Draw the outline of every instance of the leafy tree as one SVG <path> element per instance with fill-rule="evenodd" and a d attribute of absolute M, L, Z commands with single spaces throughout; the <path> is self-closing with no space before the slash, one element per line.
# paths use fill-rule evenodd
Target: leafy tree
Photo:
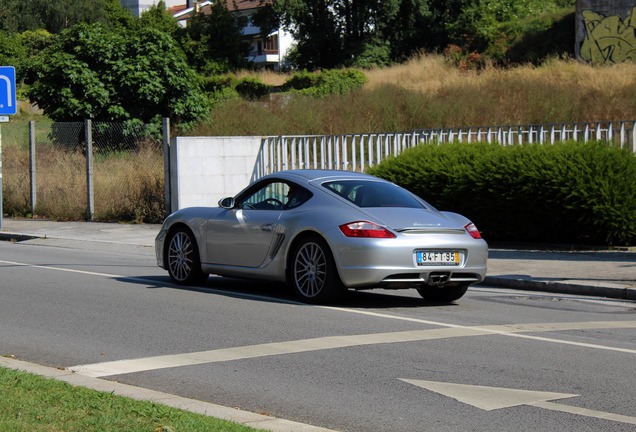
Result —
<path fill-rule="evenodd" d="M 6 32 L 0 30 L 0 64 L 5 65 L 15 65 L 20 62 L 26 55 L 26 50 L 19 35 L 9 34 Z"/>
<path fill-rule="evenodd" d="M 153 28 L 168 34 L 174 37 L 179 32 L 181 27 L 175 19 L 167 12 L 164 1 L 162 0 L 155 5 L 143 12 L 139 18 L 139 26 L 146 28 Z"/>
<path fill-rule="evenodd" d="M 188 58 L 188 62 L 198 71 L 205 74 L 222 73 L 232 69 L 249 67 L 250 63 L 244 59 L 249 53 L 250 45 L 243 39 L 242 30 L 245 19 L 230 11 L 227 6 L 225 0 L 220 0 L 211 5 L 211 12 L 208 16 L 201 13 L 194 16 L 180 35 L 181 45 Z"/>
<path fill-rule="evenodd" d="M 40 29 L 44 29 L 51 33 L 58 33 L 79 23 L 93 23 L 100 22 L 113 27 L 125 26 L 132 18 L 131 14 L 121 6 L 119 0 L 3 0 L 0 10 L 0 29 L 13 33 L 21 33 L 28 30 L 34 31 Z"/>
<path fill-rule="evenodd" d="M 25 50 L 25 56 L 16 63 L 16 79 L 28 85 L 32 84 L 37 78 L 33 67 L 38 61 L 38 54 L 47 47 L 52 44 L 55 37 L 45 30 L 41 29 L 34 31 L 26 31 L 19 35 L 18 36 Z"/>
<path fill-rule="evenodd" d="M 436 46 L 433 38 L 431 38 L 432 28 L 432 15 L 427 1 L 413 0 L 401 0 L 396 10 L 383 25 L 382 29 L 391 48 L 391 58 L 398 61 L 407 59 L 417 52 L 423 49 L 434 49 Z"/>
<path fill-rule="evenodd" d="M 102 121 L 123 121 L 136 119 L 145 122 L 158 121 L 160 117 L 169 117 L 177 123 L 191 123 L 209 114 L 209 102 L 199 88 L 196 76 L 172 37 L 155 29 L 147 28 L 114 32 L 100 24 L 79 24 L 61 34 L 52 46 L 43 51 L 36 66 L 38 80 L 29 91 L 29 98 L 55 121 L 75 121 L 87 118 Z"/>
<path fill-rule="evenodd" d="M 103 9 L 106 15 L 107 25 L 112 29 L 128 29 L 132 27 L 134 22 L 134 18 L 131 12 L 126 8 L 124 8 L 119 0 L 103 0 Z"/>
<path fill-rule="evenodd" d="M 527 0 L 523 1 L 511 0 L 458 0 L 463 2 L 451 19 L 446 20 L 445 27 L 450 43 L 464 46 L 470 51 L 477 51 L 495 59 L 503 59 L 515 39 L 520 38 L 523 33 L 545 32 L 555 20 L 552 16 L 555 12 L 565 8 L 573 10 L 574 0 Z M 569 30 L 574 34 L 573 28 Z"/>
<path fill-rule="evenodd" d="M 412 27 L 425 24 L 429 14 L 426 0 L 281 0 L 271 3 L 263 3 L 256 17 L 257 23 L 266 33 L 281 24 L 298 40 L 294 56 L 295 66 L 310 69 L 331 68 L 350 65 L 367 66 L 373 64 L 385 64 L 392 60 L 404 58 L 423 47 L 425 39 L 421 37 L 424 30 Z"/>

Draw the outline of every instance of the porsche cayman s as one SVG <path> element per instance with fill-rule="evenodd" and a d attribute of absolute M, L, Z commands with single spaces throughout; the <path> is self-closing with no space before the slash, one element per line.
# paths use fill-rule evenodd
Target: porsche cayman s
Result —
<path fill-rule="evenodd" d="M 473 223 L 459 214 L 437 210 L 421 198 L 390 182 L 368 175 L 353 172 L 322 170 L 291 170 L 270 174 L 252 183 L 237 195 L 220 200 L 218 208 L 192 207 L 179 210 L 167 217 L 155 241 L 157 264 L 168 271 L 173 282 L 183 285 L 202 284 L 210 274 L 233 277 L 286 282 L 303 302 L 324 303 L 334 300 L 347 289 L 416 289 L 423 298 L 434 301 L 451 302 L 463 296 L 469 285 L 483 281 L 486 274 L 488 247 Z"/>

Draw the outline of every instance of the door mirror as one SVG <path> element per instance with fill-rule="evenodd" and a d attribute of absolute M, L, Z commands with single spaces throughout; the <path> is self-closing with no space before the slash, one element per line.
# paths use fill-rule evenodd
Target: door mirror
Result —
<path fill-rule="evenodd" d="M 226 209 L 231 209 L 234 207 L 235 203 L 235 201 L 233 197 L 228 197 L 220 200 L 218 204 L 219 206 L 220 207 Z"/>

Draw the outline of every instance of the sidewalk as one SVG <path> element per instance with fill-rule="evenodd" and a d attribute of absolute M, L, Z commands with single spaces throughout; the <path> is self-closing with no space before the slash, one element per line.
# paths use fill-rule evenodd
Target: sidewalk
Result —
<path fill-rule="evenodd" d="M 487 276 L 482 285 L 505 287 L 516 289 L 596 296 L 636 300 L 636 249 L 609 251 L 587 251 L 533 250 L 490 245 Z M 154 239 L 161 226 L 156 224 L 134 224 L 87 222 L 62 222 L 42 220 L 3 218 L 0 233 L 0 240 L 28 241 L 33 243 L 63 246 L 67 244 L 84 249 L 90 249 L 99 243 L 101 248 L 109 248 L 115 251 L 124 247 L 139 253 L 147 254 L 154 257 Z"/>

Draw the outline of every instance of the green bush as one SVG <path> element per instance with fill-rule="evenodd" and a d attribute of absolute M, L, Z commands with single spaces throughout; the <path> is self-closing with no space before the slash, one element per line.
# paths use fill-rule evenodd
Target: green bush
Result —
<path fill-rule="evenodd" d="M 273 86 L 266 84 L 262 82 L 257 78 L 244 77 L 240 80 L 236 86 L 236 91 L 244 98 L 250 100 L 258 100 L 263 97 L 268 95 L 270 93 Z"/>
<path fill-rule="evenodd" d="M 635 245 L 636 239 L 636 157 L 628 151 L 600 142 L 587 143 L 569 141 L 552 145 L 531 144 L 520 146 L 502 146 L 498 144 L 474 143 L 470 144 L 458 143 L 438 145 L 421 145 L 369 169 L 369 173 L 387 179 L 403 186 L 425 199 L 439 209 L 458 212 L 473 220 L 487 239 L 498 241 L 522 241 L 550 243 L 620 245 Z"/>
<path fill-rule="evenodd" d="M 200 83 L 201 87 L 205 93 L 212 102 L 217 102 L 238 97 L 239 96 L 247 100 L 257 100 L 269 94 L 273 86 L 263 83 L 257 78 L 246 77 L 239 80 L 231 76 L 212 76 L 208 77 L 200 77 Z"/>
<path fill-rule="evenodd" d="M 334 94 L 337 95 L 345 95 L 361 88 L 369 80 L 363 72 L 353 69 L 348 70 L 327 70 L 320 72 L 312 73 L 305 71 L 299 72 L 287 81 L 283 87 L 285 91 L 293 91 L 310 96 L 319 97 L 323 97 Z"/>
<path fill-rule="evenodd" d="M 290 78 L 288 79 L 283 87 L 284 91 L 293 90 L 300 90 L 307 89 L 315 85 L 319 72 L 309 72 L 306 70 L 302 70 L 304 71 L 297 72 Z"/>
<path fill-rule="evenodd" d="M 203 91 L 211 102 L 213 103 L 229 99 L 239 97 L 238 93 L 235 88 L 238 84 L 238 80 L 232 77 L 226 76 L 212 76 L 208 77 L 199 77 L 200 85 Z"/>

